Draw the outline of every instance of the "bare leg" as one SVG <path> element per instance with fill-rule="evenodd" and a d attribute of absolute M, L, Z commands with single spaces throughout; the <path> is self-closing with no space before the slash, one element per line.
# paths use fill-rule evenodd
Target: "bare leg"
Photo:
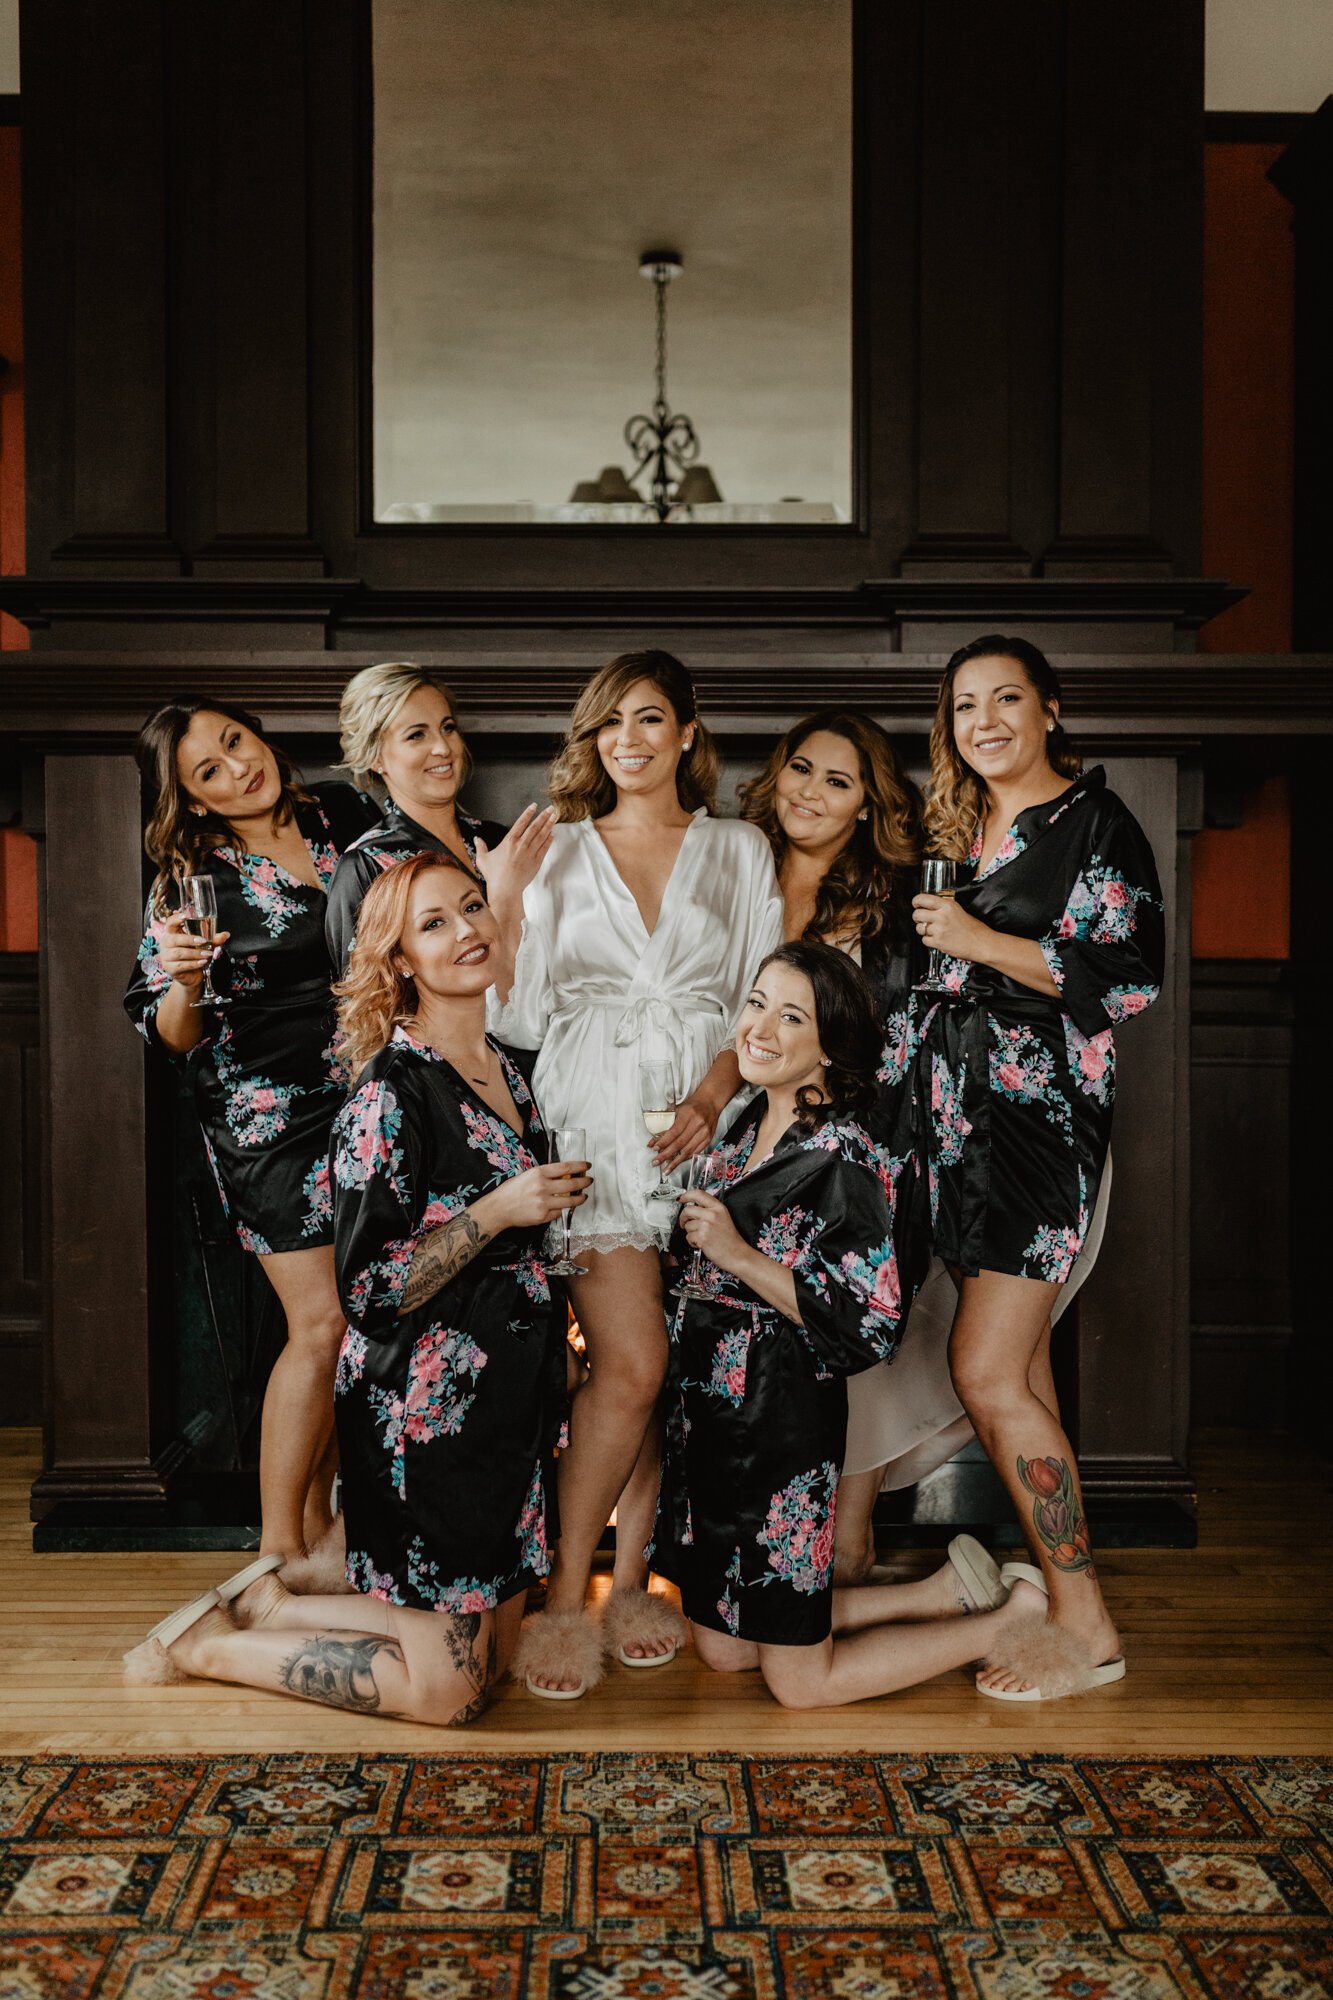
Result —
<path fill-rule="evenodd" d="M 1050 1620 L 1072 1637 L 1095 1665 L 1116 1655 L 1120 1645 L 1095 1576 L 1074 1452 L 1058 1418 L 1032 1384 L 1033 1363 L 1045 1352 L 1043 1387 L 1049 1376 L 1049 1310 L 1053 1286 L 1015 1276 L 986 1271 L 964 1280 L 950 1344 L 950 1359 L 956 1390 L 993 1465 L 1003 1480 L 1030 1549 L 1040 1565 L 1050 1594 Z M 1020 1688 L 1029 1683 L 1000 1665 L 983 1676 L 991 1686 Z"/>
<path fill-rule="evenodd" d="M 262 1517 L 261 1550 L 294 1556 L 306 1551 L 307 1503 L 333 1431 L 333 1378 L 346 1321 L 337 1297 L 332 1247 L 325 1246 L 301 1251 L 267 1254 L 260 1261 L 283 1306 L 288 1328 L 287 1342 L 272 1369 L 265 1396 L 261 1431 L 260 1478 Z M 328 1525 L 327 1494 L 322 1508 L 315 1498 L 312 1519 Z"/>
<path fill-rule="evenodd" d="M 312 1549 L 320 1543 L 333 1525 L 332 1490 L 339 1464 L 336 1429 L 331 1425 L 327 1441 L 306 1495 L 303 1510 L 303 1538 L 306 1549 Z"/>
<path fill-rule="evenodd" d="M 1042 1594 L 1032 1585 L 1019 1581 L 1004 1607 L 972 1617 L 873 1627 L 808 1647 L 759 1646 L 759 1663 L 769 1689 L 783 1706 L 794 1708 L 829 1706 L 889 1694 L 981 1659 L 1003 1646 L 1005 1635 L 1043 1606 Z"/>
<path fill-rule="evenodd" d="M 357 1594 L 325 1596 L 297 1595 L 286 1591 L 278 1575 L 269 1574 L 250 1586 L 231 1606 L 236 1626 L 244 1629 L 350 1631 L 392 1636 L 394 1619 L 405 1614 L 383 1600 Z M 497 1679 L 506 1671 L 523 1616 L 526 1593 L 521 1592 L 501 1604 L 495 1613 L 497 1646 Z M 445 1613 L 415 1614 L 444 1618 Z"/>
<path fill-rule="evenodd" d="M 604 1254 L 587 1252 L 588 1275 L 571 1283 L 574 1307 L 585 1341 L 591 1373 L 572 1406 L 569 1448 L 560 1455 L 558 1476 L 561 1534 L 547 1596 L 548 1611 L 581 1611 L 586 1597 L 593 1560 L 602 1531 L 637 1462 L 665 1376 L 667 1345 L 657 1253 L 624 1249 Z M 553 1676 L 533 1675 L 538 1684 L 561 1687 L 573 1684 Z M 630 1507 L 642 1516 L 642 1488 L 637 1488 Z"/>
<path fill-rule="evenodd" d="M 843 1475 L 838 1486 L 835 1525 L 834 1579 L 837 1586 L 860 1584 L 875 1565 L 876 1551 L 873 1523 L 873 1510 L 887 1467 L 879 1466 L 862 1472 Z"/>
<path fill-rule="evenodd" d="M 616 1504 L 616 1546 L 613 1573 L 613 1589 L 643 1588 L 649 1574 L 643 1551 L 651 1535 L 655 1519 L 661 1472 L 662 1434 L 662 1414 L 659 1406 L 652 1415 L 632 1472 Z M 635 1651 L 653 1650 L 633 1647 Z"/>
<path fill-rule="evenodd" d="M 506 1611 L 454 1614 L 399 1609 L 364 1599 L 339 1598 L 330 1600 L 293 1600 L 307 1608 L 315 1604 L 362 1611 L 363 1627 L 275 1623 L 236 1628 L 220 1608 L 209 1613 L 169 1649 L 169 1658 L 187 1674 L 290 1694 L 358 1714 L 396 1716 L 444 1727 L 468 1723 L 484 1712 L 500 1670 L 497 1626 Z M 518 1615 L 508 1614 L 511 1642 Z"/>
<path fill-rule="evenodd" d="M 833 1588 L 833 1628 L 835 1636 L 893 1622 L 918 1622 L 977 1614 L 980 1608 L 970 1600 L 957 1571 L 948 1563 L 927 1577 L 906 1583 L 872 1584 Z"/>

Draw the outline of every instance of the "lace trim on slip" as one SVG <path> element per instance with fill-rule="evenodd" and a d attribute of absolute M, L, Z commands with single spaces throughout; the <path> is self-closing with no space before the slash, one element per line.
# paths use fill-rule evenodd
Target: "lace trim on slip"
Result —
<path fill-rule="evenodd" d="M 590 1250 L 605 1254 L 615 1250 L 630 1248 L 641 1251 L 665 1249 L 666 1236 L 641 1232 L 625 1231 L 586 1235 L 573 1234 L 571 1238 L 571 1254 L 576 1259 L 583 1253 Z"/>

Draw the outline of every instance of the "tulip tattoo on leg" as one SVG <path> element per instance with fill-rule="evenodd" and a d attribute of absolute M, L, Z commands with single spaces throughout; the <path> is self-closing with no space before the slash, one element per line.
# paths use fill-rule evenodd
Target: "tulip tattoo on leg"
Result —
<path fill-rule="evenodd" d="M 1088 1528 L 1069 1464 L 1063 1458 L 1045 1457 L 1028 1460 L 1017 1458 L 1017 1471 L 1024 1488 L 1034 1496 L 1033 1522 L 1036 1533 L 1055 1567 L 1075 1574 L 1092 1572 L 1093 1565 Z"/>

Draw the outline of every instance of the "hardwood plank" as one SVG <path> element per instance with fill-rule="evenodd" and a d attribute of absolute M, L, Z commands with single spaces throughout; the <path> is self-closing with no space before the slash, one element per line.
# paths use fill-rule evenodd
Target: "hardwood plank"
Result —
<path fill-rule="evenodd" d="M 0 1430 L 0 1754 L 115 1754 L 340 1751 L 736 1750 L 759 1754 L 973 1750 L 998 1755 L 1046 1750 L 1063 1754 L 1333 1754 L 1333 1631 L 1326 1578 L 1333 1549 L 1332 1467 L 1283 1435 L 1219 1433 L 1196 1440 L 1192 1457 L 1201 1483 L 1199 1549 L 1110 1551 L 1099 1563 L 1132 1667 L 1125 1684 L 1078 1701 L 1021 1709 L 984 1703 L 961 1672 L 881 1701 L 798 1715 L 778 1709 L 755 1676 L 712 1676 L 689 1654 L 650 1677 L 614 1670 L 592 1698 L 570 1705 L 541 1704 L 511 1685 L 502 1689 L 484 1722 L 456 1735 L 396 1722 L 377 1723 L 251 1691 L 201 1683 L 171 1688 L 124 1688 L 119 1657 L 164 1612 L 217 1579 L 227 1559 L 208 1554 L 33 1554 L 25 1509 L 40 1450 L 36 1432 Z M 913 1551 L 896 1558 L 904 1576 L 920 1574 L 935 1558 Z"/>

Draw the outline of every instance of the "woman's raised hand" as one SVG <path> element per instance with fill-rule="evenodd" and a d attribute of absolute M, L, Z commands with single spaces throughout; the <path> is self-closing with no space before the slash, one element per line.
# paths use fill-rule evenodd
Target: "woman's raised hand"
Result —
<path fill-rule="evenodd" d="M 585 1161 L 561 1161 L 531 1168 L 507 1181 L 495 1192 L 503 1197 L 504 1227 L 525 1227 L 544 1226 L 555 1220 L 565 1209 L 579 1207 L 585 1200 L 591 1183 L 590 1164 Z"/>
<path fill-rule="evenodd" d="M 522 892 L 536 876 L 549 848 L 556 823 L 555 809 L 550 807 L 540 810 L 533 803 L 525 808 L 496 849 L 491 851 L 481 839 L 476 842 L 476 864 L 485 882 L 491 904 L 521 901 Z"/>
<path fill-rule="evenodd" d="M 207 940 L 191 933 L 187 927 L 191 919 L 183 912 L 177 912 L 155 927 L 159 962 L 172 981 L 194 998 L 202 991 L 205 971 L 210 961 L 227 941 L 230 934 L 222 930 Z"/>

